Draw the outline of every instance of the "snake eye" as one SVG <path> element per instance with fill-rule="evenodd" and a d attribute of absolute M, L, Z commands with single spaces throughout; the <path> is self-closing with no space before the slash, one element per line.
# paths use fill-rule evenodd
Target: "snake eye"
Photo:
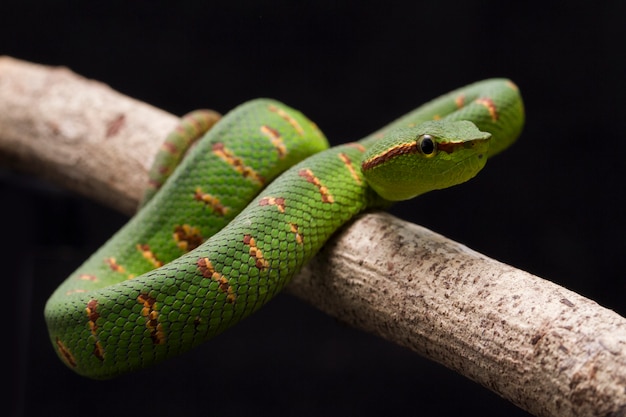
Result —
<path fill-rule="evenodd" d="M 432 137 L 427 134 L 425 134 L 418 137 L 417 142 L 418 148 L 421 153 L 426 156 L 434 156 L 436 152 L 436 144 Z"/>

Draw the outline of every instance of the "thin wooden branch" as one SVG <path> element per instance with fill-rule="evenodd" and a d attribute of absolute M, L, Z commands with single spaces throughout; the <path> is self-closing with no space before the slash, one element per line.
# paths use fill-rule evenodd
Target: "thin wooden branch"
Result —
<path fill-rule="evenodd" d="M 489 258 L 419 226 L 405 222 L 385 213 L 373 213 L 361 217 L 336 236 L 287 289 L 320 309 L 349 324 L 405 346 L 474 380 L 537 416 L 626 416 L 626 319 L 577 294 L 542 279 Z M 85 79 L 66 69 L 46 67 L 0 56 L 0 159 L 3 163 L 56 182 L 128 214 L 133 213 L 145 182 L 147 171 L 162 137 L 176 124 L 176 117 L 148 105 L 121 95 L 103 84 Z"/>

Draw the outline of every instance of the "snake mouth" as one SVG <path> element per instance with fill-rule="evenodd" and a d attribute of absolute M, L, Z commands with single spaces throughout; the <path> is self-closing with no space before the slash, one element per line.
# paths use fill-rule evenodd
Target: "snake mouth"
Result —
<path fill-rule="evenodd" d="M 458 150 L 470 150 L 480 146 L 487 144 L 490 138 L 480 139 L 467 140 L 459 142 L 442 142 L 437 145 L 437 150 L 446 153 L 451 154 Z M 478 157 L 483 157 L 485 153 L 481 153 Z"/>

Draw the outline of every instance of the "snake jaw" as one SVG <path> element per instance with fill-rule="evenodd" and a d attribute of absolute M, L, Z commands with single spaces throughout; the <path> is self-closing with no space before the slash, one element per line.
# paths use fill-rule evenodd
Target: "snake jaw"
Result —
<path fill-rule="evenodd" d="M 469 150 L 474 149 L 479 146 L 484 142 L 488 142 L 492 136 L 490 134 L 488 137 L 462 141 L 452 142 L 442 142 L 437 145 L 438 151 L 444 152 L 450 154 L 460 150 Z"/>

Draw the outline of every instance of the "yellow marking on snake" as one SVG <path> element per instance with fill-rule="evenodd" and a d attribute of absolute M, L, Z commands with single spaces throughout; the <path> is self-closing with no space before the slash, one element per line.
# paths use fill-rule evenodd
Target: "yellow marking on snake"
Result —
<path fill-rule="evenodd" d="M 454 100 L 456 107 L 459 109 L 463 107 L 464 107 L 466 98 L 464 94 L 459 94 Z"/>
<path fill-rule="evenodd" d="M 85 309 L 88 317 L 88 323 L 90 331 L 95 340 L 94 349 L 93 353 L 100 361 L 104 361 L 104 350 L 99 340 L 97 333 L 98 328 L 97 321 L 100 316 L 97 310 L 98 303 L 96 299 L 90 299 L 87 304 Z"/>
<path fill-rule="evenodd" d="M 75 368 L 77 364 L 76 360 L 68 348 L 64 345 L 62 341 L 57 337 L 55 341 L 58 350 L 61 355 L 61 357 L 71 368 Z"/>
<path fill-rule="evenodd" d="M 515 91 L 519 91 L 519 87 L 516 84 L 509 80 L 507 80 L 505 84 L 510 88 Z"/>
<path fill-rule="evenodd" d="M 360 176 L 357 172 L 352 164 L 352 162 L 348 156 L 349 155 L 347 155 L 343 153 L 339 153 L 338 155 L 339 157 L 344 163 L 348 169 L 353 179 L 359 184 L 363 183 Z"/>
<path fill-rule="evenodd" d="M 151 339 L 154 345 L 163 344 L 165 341 L 165 334 L 163 331 L 161 323 L 159 323 L 159 314 L 156 299 L 142 292 L 137 298 L 137 300 L 141 305 L 143 303 L 142 314 L 146 319 L 145 327 L 149 330 Z"/>
<path fill-rule="evenodd" d="M 126 273 L 126 269 L 121 265 L 117 263 L 117 261 L 115 257 L 109 257 L 104 259 L 105 264 L 109 266 L 109 268 L 113 271 L 121 274 L 125 274 Z M 126 277 L 127 279 L 131 279 L 135 277 L 135 274 L 127 274 Z"/>
<path fill-rule="evenodd" d="M 83 273 L 78 276 L 79 281 L 80 280 L 93 282 L 97 282 L 98 280 L 96 276 L 91 274 L 89 274 Z"/>
<path fill-rule="evenodd" d="M 230 209 L 221 204 L 220 199 L 208 193 L 204 193 L 199 186 L 195 191 L 193 196 L 194 200 L 204 203 L 207 207 L 211 208 L 214 213 L 218 215 L 223 216 L 227 214 Z"/>
<path fill-rule="evenodd" d="M 163 262 L 159 260 L 151 250 L 148 244 L 137 244 L 136 246 L 137 250 L 141 253 L 143 257 L 147 260 L 156 268 L 163 266 Z"/>
<path fill-rule="evenodd" d="M 160 149 L 165 152 L 172 154 L 175 154 L 179 152 L 179 151 L 178 147 L 174 144 L 166 141 L 161 144 Z M 180 134 L 184 134 L 184 129 L 179 126 L 177 130 L 178 130 Z M 167 167 L 160 167 L 160 169 L 167 169 Z"/>
<path fill-rule="evenodd" d="M 282 159 L 285 157 L 287 152 L 286 147 L 280 134 L 277 130 L 270 127 L 266 125 L 262 125 L 260 129 L 262 134 L 268 138 L 273 146 L 274 146 L 278 153 L 279 158 Z"/>
<path fill-rule="evenodd" d="M 285 211 L 285 199 L 281 197 L 264 197 L 259 200 L 259 206 L 276 206 L 280 213 L 284 213 Z"/>
<path fill-rule="evenodd" d="M 225 147 L 223 143 L 214 143 L 212 149 L 213 153 L 225 162 L 230 165 L 239 173 L 245 178 L 248 178 L 263 185 L 264 179 L 250 167 L 246 166 L 241 158 L 237 157 L 230 151 Z"/>
<path fill-rule="evenodd" d="M 346 145 L 356 149 L 362 153 L 366 151 L 366 149 L 363 145 L 356 142 L 351 142 Z"/>
<path fill-rule="evenodd" d="M 255 265 L 259 270 L 263 270 L 268 269 L 269 265 L 268 261 L 264 258 L 263 254 L 260 248 L 257 247 L 256 240 L 250 234 L 246 234 L 243 239 L 243 243 L 249 247 L 249 253 L 252 258 L 255 259 Z"/>
<path fill-rule="evenodd" d="M 215 270 L 211 262 L 208 258 L 204 257 L 197 260 L 196 264 L 198 269 L 204 278 L 210 279 L 217 282 L 219 290 L 226 294 L 227 294 L 226 301 L 232 304 L 235 302 L 236 296 L 227 278 L 223 275 Z"/>
<path fill-rule="evenodd" d="M 108 257 L 110 258 L 105 258 L 104 261 L 109 267 L 112 271 L 120 273 L 124 273 L 125 272 L 125 268 L 117 263 L 116 258 L 114 257 Z"/>
<path fill-rule="evenodd" d="M 304 178 L 308 182 L 316 186 L 321 194 L 323 204 L 324 203 L 334 203 L 334 198 L 329 192 L 326 186 L 323 186 L 319 180 L 310 169 L 301 169 L 299 172 L 299 176 Z"/>
<path fill-rule="evenodd" d="M 304 136 L 304 131 L 300 124 L 291 116 L 286 112 L 284 110 L 273 105 L 269 105 L 268 108 L 271 112 L 275 113 L 289 123 L 296 131 L 300 136 Z"/>
<path fill-rule="evenodd" d="M 80 293 L 85 293 L 88 291 L 84 289 L 73 289 L 65 292 L 66 295 L 70 295 Z"/>
<path fill-rule="evenodd" d="M 176 226 L 173 234 L 173 238 L 179 248 L 180 249 L 185 252 L 188 252 L 196 248 L 201 245 L 205 241 L 198 227 L 193 227 L 187 224 Z"/>
<path fill-rule="evenodd" d="M 302 235 L 299 231 L 298 225 L 294 223 L 289 223 L 290 229 L 291 232 L 294 233 L 296 242 L 297 244 L 302 245 L 303 243 L 303 239 L 304 239 Z"/>
<path fill-rule="evenodd" d="M 476 103 L 484 106 L 488 111 L 493 122 L 497 121 L 499 116 L 498 115 L 497 111 L 496 106 L 492 99 L 488 98 L 479 98 L 475 100 Z"/>

